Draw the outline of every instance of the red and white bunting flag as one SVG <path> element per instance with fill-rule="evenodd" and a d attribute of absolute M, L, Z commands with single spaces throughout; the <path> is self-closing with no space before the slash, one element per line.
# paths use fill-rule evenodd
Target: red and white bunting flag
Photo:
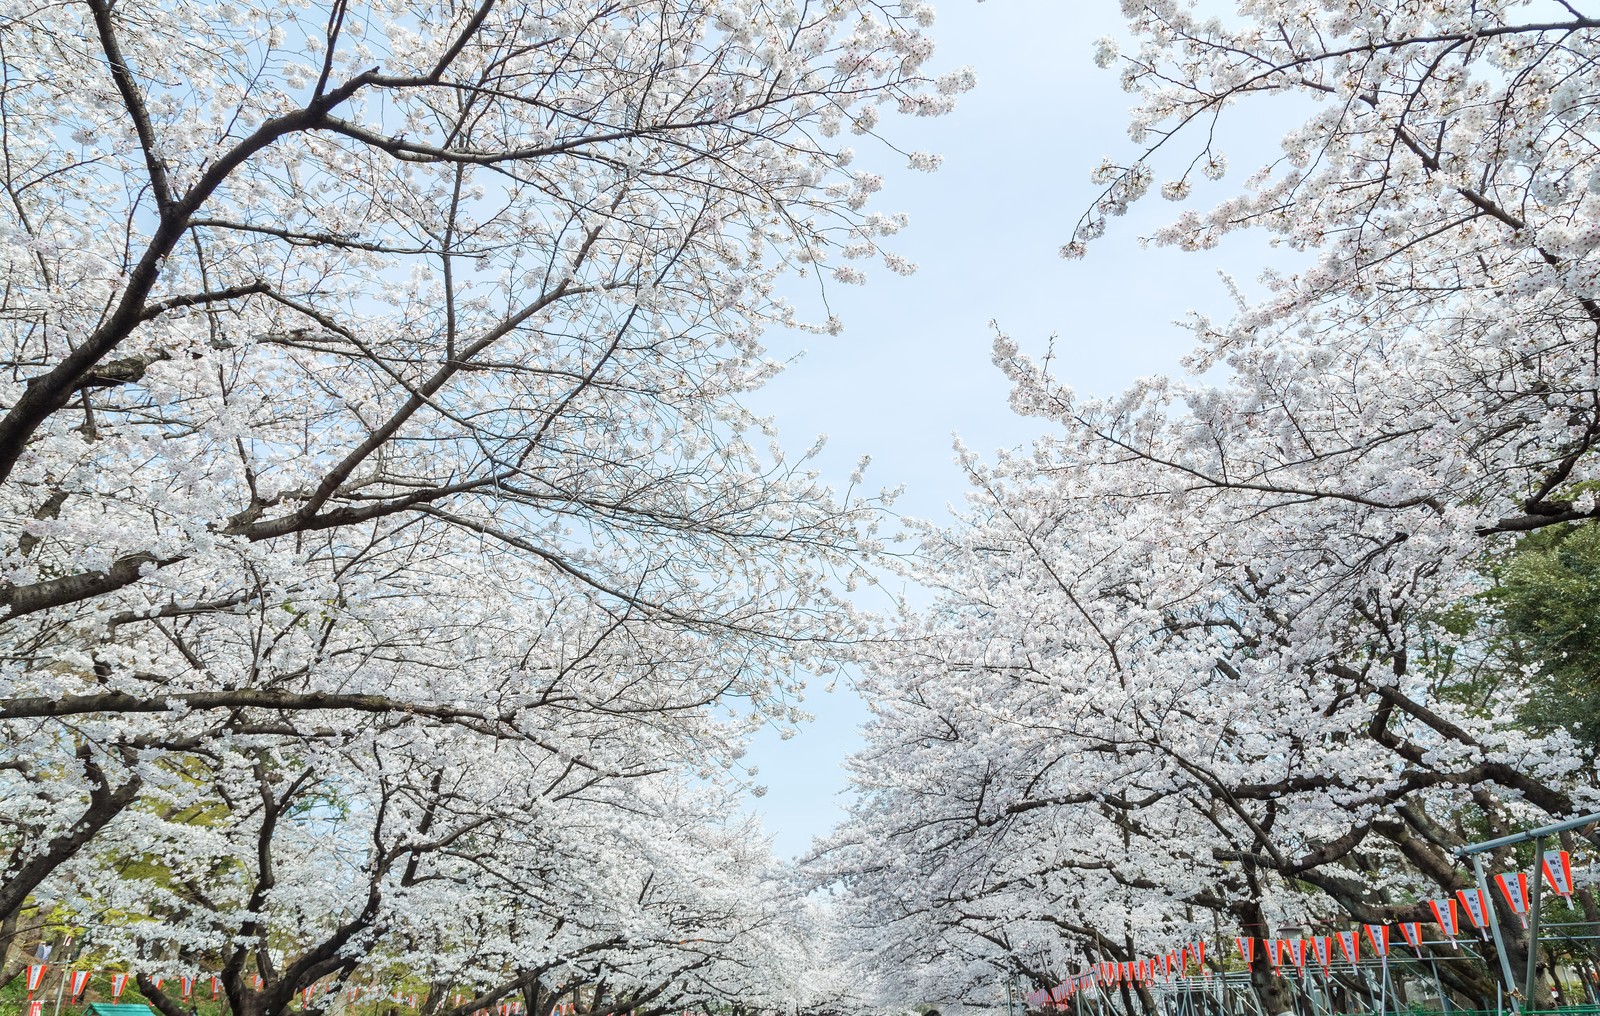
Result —
<path fill-rule="evenodd" d="M 1466 910 L 1469 921 L 1480 933 L 1484 940 L 1489 940 L 1488 927 L 1490 903 L 1486 893 L 1480 889 L 1463 889 L 1456 892 Z"/>
<path fill-rule="evenodd" d="M 1274 972 L 1278 971 L 1282 962 L 1283 940 L 1279 939 L 1264 940 L 1267 947 L 1267 952 L 1270 964 Z"/>
<path fill-rule="evenodd" d="M 157 975 L 152 982 L 154 986 L 158 991 L 161 989 L 164 982 L 164 975 Z"/>
<path fill-rule="evenodd" d="M 113 973 L 112 978 L 112 1000 L 115 1004 L 119 999 L 125 988 L 130 975 L 126 973 Z"/>
<path fill-rule="evenodd" d="M 1542 865 L 1545 876 L 1554 891 L 1564 899 L 1570 902 L 1573 890 L 1570 857 L 1568 851 L 1559 851 L 1554 857 L 1556 863 L 1552 865 L 1552 855 L 1546 855 Z"/>
<path fill-rule="evenodd" d="M 1458 947 L 1456 941 L 1459 928 L 1457 914 L 1457 905 L 1455 899 L 1431 900 L 1429 905 L 1439 926 L 1454 947 Z"/>
<path fill-rule="evenodd" d="M 28 1016 L 42 1016 L 43 999 L 37 1000 L 30 1000 L 28 1004 Z"/>
<path fill-rule="evenodd" d="M 1315 936 L 1310 940 L 1316 959 L 1323 968 L 1326 976 L 1331 966 L 1332 956 L 1332 941 L 1330 936 Z"/>
<path fill-rule="evenodd" d="M 91 971 L 72 971 L 71 976 L 69 994 L 71 1004 L 76 1005 L 88 986 L 91 975 Z"/>
<path fill-rule="evenodd" d="M 1255 939 L 1251 937 L 1237 937 L 1236 941 L 1240 957 L 1248 969 L 1253 969 L 1253 962 L 1255 950 Z"/>
<path fill-rule="evenodd" d="M 521 1000 L 513 1000 L 511 1010 L 514 1016 L 521 1013 L 522 1004 Z"/>
<path fill-rule="evenodd" d="M 255 973 L 253 979 L 253 986 L 255 990 L 260 990 L 263 986 L 263 979 L 261 973 Z"/>
<path fill-rule="evenodd" d="M 303 1007 L 304 1006 L 308 1006 L 310 1002 L 312 990 L 312 986 L 307 986 L 301 989 Z"/>
<path fill-rule="evenodd" d="M 462 1001 L 462 994 L 458 991 L 454 996 L 454 1005 L 459 1006 Z"/>
<path fill-rule="evenodd" d="M 1420 922 L 1402 922 L 1398 925 L 1407 944 L 1415 953 L 1421 954 L 1423 946 L 1423 940 Z"/>
<path fill-rule="evenodd" d="M 27 966 L 26 989 L 29 995 L 38 990 L 48 969 L 48 964 L 31 964 Z"/>
<path fill-rule="evenodd" d="M 1528 926 L 1527 916 L 1529 907 L 1528 880 L 1526 873 L 1519 872 L 1514 875 L 1500 874 L 1496 876 L 1496 881 L 1511 910 L 1516 914 L 1525 930 Z"/>
<path fill-rule="evenodd" d="M 1132 972 L 1132 962 L 1123 962 L 1119 972 L 1121 980 L 1125 983 L 1132 983 L 1134 979 Z"/>
<path fill-rule="evenodd" d="M 1369 924 L 1365 926 L 1367 937 L 1375 952 L 1382 958 L 1386 959 L 1390 950 L 1390 926 L 1378 924 Z"/>
<path fill-rule="evenodd" d="M 220 981 L 217 975 L 210 976 L 210 984 L 211 998 L 214 1000 L 218 998 L 220 994 Z"/>
<path fill-rule="evenodd" d="M 195 978 L 191 975 L 182 975 L 180 978 L 181 994 L 181 999 L 186 1002 L 191 999 L 193 992 Z"/>
<path fill-rule="evenodd" d="M 1205 966 L 1205 949 L 1206 943 L 1202 940 L 1195 943 L 1193 947 L 1193 953 L 1195 964 L 1200 967 L 1203 974 L 1207 972 Z"/>
<path fill-rule="evenodd" d="M 1341 950 L 1353 969 L 1357 967 L 1360 940 L 1359 932 L 1354 930 L 1339 932 L 1337 936 L 1340 944 Z"/>
<path fill-rule="evenodd" d="M 1304 939 L 1291 939 L 1287 940 L 1291 958 L 1298 969 L 1304 970 L 1307 961 L 1306 944 Z"/>
<path fill-rule="evenodd" d="M 416 1008 L 417 1004 L 417 996 L 412 992 L 408 997 L 407 1005 L 411 1008 Z"/>

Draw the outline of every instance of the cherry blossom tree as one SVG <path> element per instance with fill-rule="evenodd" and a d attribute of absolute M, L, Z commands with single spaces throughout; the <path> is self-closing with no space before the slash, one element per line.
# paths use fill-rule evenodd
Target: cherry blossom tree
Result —
<path fill-rule="evenodd" d="M 972 82 L 968 72 L 928 76 L 930 10 L 919 1 L 665 0 L 192 6 L 93 0 L 84 6 L 11 10 L 0 57 L 0 302 L 6 370 L 0 376 L 0 567 L 0 919 L 34 904 L 145 915 L 100 941 L 130 960 L 207 958 L 222 965 L 235 1012 L 280 1012 L 306 986 L 355 975 L 371 955 L 401 956 L 422 971 L 419 907 L 458 903 L 466 870 L 505 858 L 532 936 L 557 936 L 530 968 L 498 971 L 503 991 L 549 991 L 542 965 L 636 943 L 624 918 L 597 918 L 599 902 L 632 892 L 650 864 L 639 833 L 607 860 L 624 882 L 595 887 L 592 901 L 541 902 L 579 862 L 546 871 L 535 826 L 621 821 L 657 781 L 735 782 L 743 738 L 759 725 L 800 720 L 800 673 L 827 671 L 863 628 L 839 590 L 869 578 L 882 497 L 827 488 L 807 459 L 789 462 L 741 399 L 775 373 L 760 337 L 774 323 L 837 331 L 838 321 L 810 322 L 775 294 L 784 273 L 860 282 L 865 260 L 910 270 L 884 243 L 905 221 L 871 205 L 882 178 L 852 169 L 847 134 L 875 139 L 881 112 L 937 116 Z M 627 992 L 681 995 L 732 984 L 741 953 L 724 950 L 676 975 L 667 958 L 627 975 Z"/>
<path fill-rule="evenodd" d="M 1135 96 L 1132 159 L 1108 159 L 1096 173 L 1106 188 L 1063 251 L 1074 258 L 1150 189 L 1186 203 L 1196 176 L 1224 180 L 1226 124 L 1275 96 L 1307 114 L 1283 139 L 1283 153 L 1210 207 L 1185 207 L 1152 241 L 1196 250 L 1250 228 L 1311 259 L 1304 271 L 1265 273 L 1264 293 L 1227 322 L 1196 317 L 1189 378 L 1150 378 L 1109 399 L 1085 397 L 1005 334 L 995 340 L 995 360 L 1013 382 L 1012 407 L 1053 425 L 1032 448 L 987 462 L 963 453 L 974 494 L 956 526 L 925 529 L 922 577 L 939 600 L 880 653 L 868 685 L 877 716 L 855 770 L 863 798 L 847 827 L 820 846 L 813 868 L 857 893 L 860 914 L 891 912 L 904 922 L 880 948 L 958 970 L 970 965 L 1050 984 L 1094 961 L 1160 953 L 1196 935 L 1272 937 L 1284 925 L 1424 918 L 1424 901 L 1470 884 L 1451 851 L 1469 841 L 1594 810 L 1600 794 L 1592 751 L 1560 729 L 1536 734 L 1522 724 L 1529 686 L 1496 655 L 1494 620 L 1479 599 L 1522 532 L 1594 524 L 1597 471 L 1596 248 L 1600 246 L 1600 165 L 1592 91 L 1600 21 L 1580 4 L 1251 3 L 1223 13 L 1155 0 L 1125 4 L 1133 43 L 1101 42 L 1098 56 Z M 1446 979 L 1464 997 L 1493 997 L 1493 972 L 1454 968 Z M 1286 1001 L 1261 964 L 1256 982 L 1272 1012 Z M 1513 953 L 1529 945 L 1507 920 Z"/>

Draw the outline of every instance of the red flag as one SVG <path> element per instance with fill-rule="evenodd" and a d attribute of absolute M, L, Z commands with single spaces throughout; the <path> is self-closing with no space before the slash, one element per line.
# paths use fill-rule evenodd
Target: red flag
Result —
<path fill-rule="evenodd" d="M 1390 948 L 1390 928 L 1386 925 L 1369 924 L 1365 926 L 1368 939 L 1376 953 L 1381 957 L 1387 958 Z"/>
<path fill-rule="evenodd" d="M 1255 948 L 1255 939 L 1250 937 L 1237 937 L 1236 941 L 1240 957 L 1248 969 L 1253 969 L 1253 963 Z"/>
<path fill-rule="evenodd" d="M 1354 970 L 1357 966 L 1360 940 L 1358 931 L 1339 931 L 1338 937 L 1342 951 Z"/>
<path fill-rule="evenodd" d="M 1437 922 L 1453 946 L 1458 948 L 1456 941 L 1458 930 L 1457 908 L 1455 899 L 1431 900 L 1429 905 Z"/>
<path fill-rule="evenodd" d="M 129 974 L 125 973 L 114 973 L 112 976 L 112 1002 L 116 1003 L 125 989 Z"/>
<path fill-rule="evenodd" d="M 1488 941 L 1489 901 L 1485 892 L 1480 889 L 1463 889 L 1456 892 L 1466 911 L 1470 922 L 1480 933 L 1484 940 Z"/>
<path fill-rule="evenodd" d="M 1570 861 L 1570 856 L 1567 851 L 1559 851 L 1555 856 L 1556 864 L 1552 866 L 1551 855 L 1546 855 L 1542 865 L 1545 876 L 1554 891 L 1564 899 L 1570 902 L 1573 890 Z"/>
<path fill-rule="evenodd" d="M 27 993 L 31 996 L 40 986 L 48 969 L 48 964 L 31 964 L 27 966 L 26 987 Z"/>
<path fill-rule="evenodd" d="M 1496 881 L 1511 910 L 1517 915 L 1524 930 L 1528 927 L 1527 915 L 1529 907 L 1528 884 L 1527 874 L 1518 872 L 1513 876 L 1502 874 L 1496 875 Z"/>
<path fill-rule="evenodd" d="M 180 977 L 181 995 L 182 1001 L 188 1002 L 193 994 L 194 978 L 192 975 L 183 975 Z"/>
<path fill-rule="evenodd" d="M 38 1000 L 30 1000 L 28 1003 L 28 1016 L 42 1016 L 43 999 Z"/>
<path fill-rule="evenodd" d="M 91 975 L 91 971 L 73 971 L 71 975 L 69 994 L 71 1004 L 77 1005 L 86 989 Z"/>

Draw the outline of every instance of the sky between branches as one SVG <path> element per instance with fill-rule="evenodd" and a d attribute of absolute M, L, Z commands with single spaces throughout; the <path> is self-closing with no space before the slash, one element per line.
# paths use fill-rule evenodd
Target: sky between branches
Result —
<path fill-rule="evenodd" d="M 767 341 L 774 356 L 805 355 L 750 401 L 753 409 L 776 417 L 784 446 L 797 455 L 822 433 L 830 438 L 822 460 L 830 481 L 842 487 L 862 455 L 870 455 L 869 487 L 906 485 L 896 509 L 908 516 L 945 520 L 966 489 L 952 449 L 954 436 L 979 453 L 1026 443 L 1040 425 L 1009 412 L 1005 380 L 989 360 L 995 325 L 1041 356 L 1054 338 L 1059 375 L 1081 392 L 1112 393 L 1140 376 L 1179 372 L 1189 335 L 1175 323 L 1192 309 L 1223 315 L 1232 300 L 1218 273 L 1224 271 L 1247 290 L 1264 266 L 1283 266 L 1287 255 L 1255 237 L 1232 237 L 1217 250 L 1195 254 L 1140 245 L 1177 206 L 1147 201 L 1110 228 L 1085 261 L 1065 262 L 1057 252 L 1097 192 L 1088 175 L 1103 156 L 1130 153 L 1123 123 L 1131 98 L 1120 90 L 1116 73 L 1094 66 L 1092 46 L 1100 36 L 1125 36 L 1115 0 L 942 0 L 937 6 L 935 70 L 972 65 L 979 83 L 949 116 L 928 121 L 887 115 L 878 129 L 901 149 L 940 152 L 944 166 L 933 175 L 914 171 L 866 139 L 854 139 L 861 166 L 885 175 L 881 208 L 910 213 L 911 224 L 891 245 L 920 266 L 910 278 L 877 269 L 863 288 L 829 284 L 825 299 L 846 325 L 840 337 L 774 334 Z M 805 703 L 817 720 L 789 742 L 764 733 L 746 758 L 769 793 L 753 803 L 784 858 L 797 855 L 840 817 L 844 757 L 857 746 L 867 707 L 842 681 L 831 695 L 816 681 Z M 1239 118 L 1222 144 L 1234 166 L 1258 165 L 1275 151 L 1284 125 L 1255 122 L 1241 135 Z M 792 283 L 793 300 L 821 320 L 815 279 Z M 862 602 L 886 610 L 888 598 L 868 592 Z M 1209 192 L 1198 185 L 1189 203 L 1203 208 Z M 1230 178 L 1212 186 L 1219 193 L 1238 182 Z"/>

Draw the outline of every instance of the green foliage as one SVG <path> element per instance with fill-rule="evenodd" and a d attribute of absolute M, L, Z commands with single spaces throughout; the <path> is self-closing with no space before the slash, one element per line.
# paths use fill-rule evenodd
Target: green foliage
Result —
<path fill-rule="evenodd" d="M 1533 731 L 1544 733 L 1564 728 L 1592 751 L 1600 746 L 1600 525 L 1588 524 L 1571 527 L 1552 527 L 1523 537 L 1507 560 L 1498 585 L 1491 595 L 1505 639 L 1515 643 L 1512 657 L 1524 660 L 1530 691 L 1520 719 Z"/>

